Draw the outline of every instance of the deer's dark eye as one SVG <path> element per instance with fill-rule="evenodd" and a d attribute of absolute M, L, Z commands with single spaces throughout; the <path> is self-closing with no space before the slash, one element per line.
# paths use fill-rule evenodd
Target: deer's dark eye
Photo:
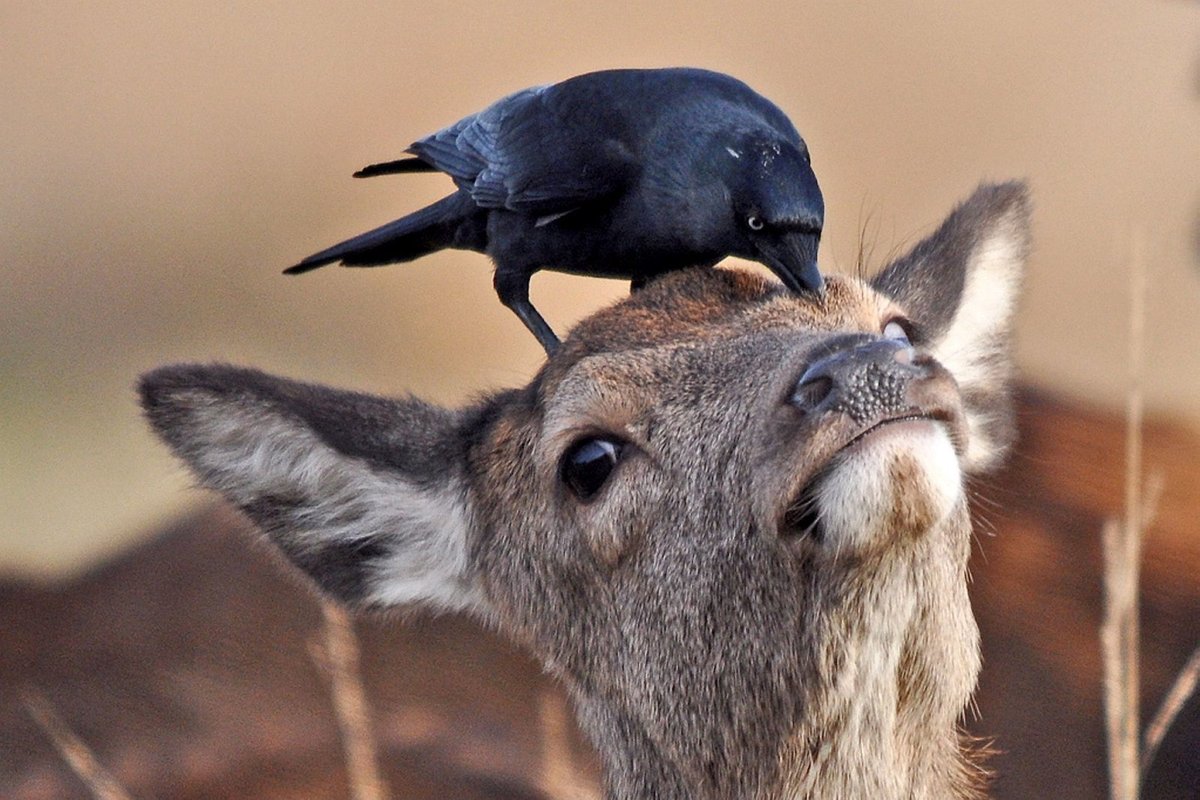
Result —
<path fill-rule="evenodd" d="M 622 453 L 622 443 L 609 438 L 595 437 L 581 440 L 573 445 L 564 456 L 561 467 L 561 480 L 581 502 L 587 502 L 594 498 L 602 488 L 618 463 Z"/>

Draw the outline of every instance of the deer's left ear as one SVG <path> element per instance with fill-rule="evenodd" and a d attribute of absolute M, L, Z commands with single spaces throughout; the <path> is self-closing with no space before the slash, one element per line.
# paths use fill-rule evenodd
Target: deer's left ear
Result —
<path fill-rule="evenodd" d="M 414 399 L 394 400 L 301 383 L 231 366 L 180 365 L 162 368 L 143 376 L 140 386 L 142 405 L 154 429 L 207 487 L 218 491 L 250 517 L 291 561 L 307 573 L 321 589 L 351 604 L 382 606 L 416 604 L 454 610 L 480 610 L 482 598 L 467 560 L 473 515 L 464 469 L 465 437 L 472 424 L 469 413 L 451 411 Z"/>
<path fill-rule="evenodd" d="M 970 436 L 963 466 L 969 471 L 984 471 L 996 465 L 1012 443 L 1015 432 L 1010 394 L 1014 377 L 1011 357 L 1012 323 L 1030 243 L 1029 201 L 1027 186 L 1020 182 L 981 186 L 968 200 L 953 211 L 936 232 L 918 244 L 911 252 L 889 265 L 872 282 L 873 287 L 902 305 L 914 325 L 914 338 L 949 370 L 958 381 L 966 409 Z"/>

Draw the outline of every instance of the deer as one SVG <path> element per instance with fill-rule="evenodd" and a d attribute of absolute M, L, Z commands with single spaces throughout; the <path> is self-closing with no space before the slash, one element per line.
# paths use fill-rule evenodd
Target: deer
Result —
<path fill-rule="evenodd" d="M 986 768 L 960 724 L 980 671 L 979 636 L 967 592 L 972 526 L 967 480 L 996 467 L 1012 444 L 1013 317 L 1031 239 L 1028 189 L 1014 182 L 981 185 L 928 236 L 872 277 L 829 274 L 823 295 L 791 293 L 770 277 L 738 267 L 674 271 L 580 322 L 525 387 L 496 391 L 459 408 L 330 388 L 223 364 L 162 366 L 140 378 L 140 401 L 151 426 L 203 485 L 237 506 L 317 589 L 355 609 L 408 608 L 470 615 L 530 651 L 568 690 L 582 729 L 600 754 L 608 798 L 968 798 L 986 795 Z"/>

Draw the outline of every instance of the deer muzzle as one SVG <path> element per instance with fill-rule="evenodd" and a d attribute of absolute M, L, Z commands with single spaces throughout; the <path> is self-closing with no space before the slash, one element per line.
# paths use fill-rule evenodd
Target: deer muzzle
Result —
<path fill-rule="evenodd" d="M 868 338 L 864 340 L 853 339 L 844 346 L 824 355 L 809 365 L 796 383 L 790 402 L 798 409 L 810 415 L 839 414 L 851 419 L 851 442 L 883 424 L 912 419 L 927 419 L 944 423 L 958 451 L 965 447 L 965 428 L 957 384 L 947 370 L 934 359 L 918 352 L 908 341 Z"/>

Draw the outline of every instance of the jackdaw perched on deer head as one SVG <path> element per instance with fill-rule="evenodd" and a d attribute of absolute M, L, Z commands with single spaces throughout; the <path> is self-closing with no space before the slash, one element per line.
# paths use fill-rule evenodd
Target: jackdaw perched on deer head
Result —
<path fill-rule="evenodd" d="M 735 78 L 701 69 L 674 69 L 597 71 L 551 85 L 522 90 L 410 146 L 412 157 L 365 167 L 356 176 L 439 171 L 450 175 L 458 188 L 454 193 L 407 216 L 316 253 L 285 271 L 291 275 L 339 261 L 346 266 L 371 266 L 409 261 L 448 247 L 487 253 L 495 263 L 494 284 L 500 300 L 515 313 L 550 353 L 559 340 L 528 299 L 531 274 L 542 269 L 631 280 L 635 288 L 668 271 L 714 263 L 732 254 L 765 263 L 791 290 L 820 293 L 824 288 L 816 261 L 825 208 L 805 143 L 782 110 Z"/>

